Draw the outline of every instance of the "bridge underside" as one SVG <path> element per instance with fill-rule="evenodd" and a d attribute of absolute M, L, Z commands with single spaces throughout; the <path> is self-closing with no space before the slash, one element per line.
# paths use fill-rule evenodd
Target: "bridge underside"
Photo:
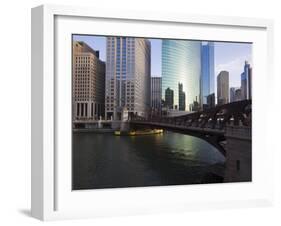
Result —
<path fill-rule="evenodd" d="M 197 137 L 206 141 L 213 146 L 225 156 L 226 152 L 224 148 L 220 143 L 221 142 L 226 140 L 225 136 L 224 135 L 224 131 L 220 130 L 211 130 L 199 128 L 186 128 L 185 126 L 181 126 L 169 125 L 162 123 L 154 123 L 143 121 L 130 121 L 130 123 L 131 127 L 138 128 L 148 127 L 152 129 L 157 128 L 179 133 Z"/>

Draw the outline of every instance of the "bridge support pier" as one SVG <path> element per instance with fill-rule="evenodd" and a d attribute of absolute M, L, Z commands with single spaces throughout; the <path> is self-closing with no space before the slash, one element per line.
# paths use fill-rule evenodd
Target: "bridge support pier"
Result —
<path fill-rule="evenodd" d="M 226 128 L 226 142 L 227 142 L 225 147 L 226 151 L 226 164 L 225 177 L 224 182 L 246 182 L 252 180 L 252 151 L 251 132 L 251 128 L 247 127 L 232 126 Z"/>
<path fill-rule="evenodd" d="M 120 127 L 120 131 L 124 132 L 128 132 L 130 130 L 130 126 L 129 122 L 126 121 L 122 121 Z"/>

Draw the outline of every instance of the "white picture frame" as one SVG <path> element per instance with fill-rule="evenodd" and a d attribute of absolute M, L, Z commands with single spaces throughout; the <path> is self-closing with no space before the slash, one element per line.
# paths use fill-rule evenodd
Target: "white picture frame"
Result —
<path fill-rule="evenodd" d="M 247 207 L 271 205 L 273 201 L 273 183 L 272 178 L 267 176 L 272 171 L 273 155 L 273 150 L 270 150 L 266 139 L 267 129 L 266 123 L 267 109 L 262 100 L 266 100 L 262 93 L 257 91 L 263 84 L 266 92 L 271 93 L 269 88 L 272 83 L 273 63 L 273 24 L 272 20 L 214 16 L 186 15 L 167 13 L 115 11 L 114 9 L 105 9 L 50 5 L 44 5 L 32 9 L 32 151 L 32 188 L 31 212 L 33 217 L 43 220 L 49 220 L 103 216 L 122 215 L 157 212 L 193 210 L 197 209 Z M 109 25 L 99 26 L 99 33 L 106 35 L 113 34 L 138 35 L 147 36 L 153 30 L 150 28 L 145 31 L 140 29 L 122 30 L 116 30 L 110 23 L 125 23 L 121 26 L 130 26 L 134 25 L 152 27 L 150 26 L 192 26 L 197 34 L 193 37 L 190 33 L 189 39 L 204 37 L 204 32 L 200 34 L 200 29 L 208 27 L 225 31 L 217 34 L 212 33 L 211 39 L 230 41 L 231 29 L 243 30 L 240 35 L 242 41 L 250 39 L 247 34 L 255 39 L 257 44 L 257 51 L 253 55 L 254 61 L 259 63 L 256 81 L 254 85 L 259 88 L 253 90 L 253 96 L 257 97 L 253 104 L 256 115 L 253 119 L 255 123 L 253 127 L 253 145 L 257 158 L 253 158 L 253 169 L 254 173 L 253 182 L 249 183 L 236 183 L 209 185 L 176 186 L 149 188 L 109 189 L 105 191 L 94 191 L 72 192 L 69 184 L 71 169 L 67 152 L 71 152 L 69 138 L 60 136 L 61 132 L 67 135 L 72 126 L 66 121 L 62 122 L 62 116 L 70 108 L 67 101 L 65 107 L 58 106 L 63 100 L 69 100 L 71 80 L 67 80 L 63 86 L 64 77 L 56 74 L 69 74 L 69 62 L 70 54 L 65 62 L 68 67 L 65 71 L 61 71 L 57 64 L 60 60 L 61 53 L 70 53 L 61 48 L 59 35 L 66 35 L 83 23 L 100 23 L 105 19 Z M 179 33 L 172 34 L 164 29 L 159 33 L 159 37 L 176 37 Z M 80 28 L 72 33 L 88 33 L 86 26 Z M 91 201 L 81 208 L 81 204 L 87 199 Z M 60 151 L 63 144 L 68 144 L 65 151 Z M 261 155 L 261 149 L 265 150 L 263 162 Z M 61 176 L 67 173 L 66 180 Z M 111 26 L 112 31 L 105 29 Z M 65 155 L 66 163 L 62 162 Z M 263 112 L 257 111 L 261 109 L 265 110 Z M 235 40 L 239 39 L 238 33 Z M 158 35 L 151 33 L 153 37 Z M 211 192 L 213 197 L 208 196 Z"/>

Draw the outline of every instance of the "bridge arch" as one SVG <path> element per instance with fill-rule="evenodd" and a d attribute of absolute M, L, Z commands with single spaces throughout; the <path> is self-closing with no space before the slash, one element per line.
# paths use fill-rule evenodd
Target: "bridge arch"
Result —
<path fill-rule="evenodd" d="M 219 142 L 225 140 L 225 129 L 227 125 L 251 125 L 251 100 L 244 100 L 235 102 L 234 102 L 203 111 L 195 112 L 175 117 L 167 117 L 169 116 L 161 117 L 152 115 L 146 118 L 142 117 L 136 116 L 132 118 L 131 123 L 140 124 L 149 126 L 153 127 L 162 128 L 187 134 L 201 138 L 205 140 L 214 146 L 219 150 L 225 155 L 225 151 Z"/>

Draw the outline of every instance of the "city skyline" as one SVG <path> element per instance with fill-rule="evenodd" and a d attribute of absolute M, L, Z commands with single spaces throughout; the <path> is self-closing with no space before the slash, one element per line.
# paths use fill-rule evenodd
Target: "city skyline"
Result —
<path fill-rule="evenodd" d="M 161 40 L 133 37 L 111 36 L 94 38 L 89 36 L 88 41 L 79 36 L 72 40 L 72 154 L 72 190 L 129 187 L 210 183 L 239 182 L 252 180 L 252 167 L 251 136 L 252 114 L 251 110 L 252 96 L 252 66 L 246 54 L 251 45 L 229 43 L 219 44 L 203 41 L 165 39 Z M 231 78 L 229 71 L 237 71 L 237 84 L 230 82 Z M 217 52 L 217 65 L 215 68 L 215 58 L 216 46 L 226 53 Z M 161 66 L 161 73 L 157 73 L 159 66 Z"/>
<path fill-rule="evenodd" d="M 229 87 L 239 87 L 241 84 L 241 74 L 243 71 L 245 61 L 252 65 L 252 43 L 226 42 L 215 42 L 209 41 L 214 44 L 214 61 L 215 65 L 214 70 L 214 91 L 216 95 L 217 89 L 216 78 L 220 72 L 224 70 L 229 72 Z M 162 52 L 162 39 L 149 38 L 151 45 L 151 76 L 155 77 L 162 77 L 162 64 L 161 60 Z M 73 41 L 82 41 L 86 42 L 89 46 L 96 50 L 100 51 L 100 60 L 106 61 L 106 36 L 84 35 L 73 35 Z M 205 44 L 206 40 L 201 43 Z"/>
<path fill-rule="evenodd" d="M 251 99 L 252 67 L 248 60 L 252 57 L 248 50 L 251 50 L 251 44 L 242 43 L 223 43 L 191 40 L 155 39 L 132 37 L 95 36 L 73 35 L 73 42 L 79 42 L 83 43 L 94 51 L 102 62 L 106 63 L 106 113 L 107 117 L 121 117 L 121 109 L 126 107 L 130 115 L 135 114 L 146 115 L 151 107 L 151 98 L 144 97 L 151 92 L 150 87 L 152 88 L 150 78 L 156 76 L 161 78 L 161 100 L 162 110 L 168 110 L 169 114 L 178 114 L 177 111 L 197 111 L 210 107 L 207 100 L 212 102 L 209 96 L 214 92 L 215 98 L 215 104 L 229 103 L 230 87 L 240 87 L 242 95 L 239 97 L 239 91 L 234 99 Z M 223 88 L 223 95 L 228 95 L 228 98 L 223 97 L 224 101 L 219 101 L 221 93 L 221 88 L 219 88 L 219 75 L 223 72 L 227 72 L 227 88 Z M 236 70 L 239 76 L 235 76 L 236 83 L 231 82 L 231 72 Z M 161 73 L 152 73 L 161 64 Z M 221 56 L 217 60 L 220 64 L 215 65 L 215 56 Z M 214 51 L 216 46 L 222 50 L 218 52 Z M 167 99 L 171 98 L 170 94 L 172 94 L 172 102 Z M 106 37 L 107 42 L 103 43 Z M 137 45 L 134 44 L 135 40 L 137 41 Z M 154 63 L 156 59 L 159 63 Z M 239 65 L 244 63 L 243 67 Z"/>

